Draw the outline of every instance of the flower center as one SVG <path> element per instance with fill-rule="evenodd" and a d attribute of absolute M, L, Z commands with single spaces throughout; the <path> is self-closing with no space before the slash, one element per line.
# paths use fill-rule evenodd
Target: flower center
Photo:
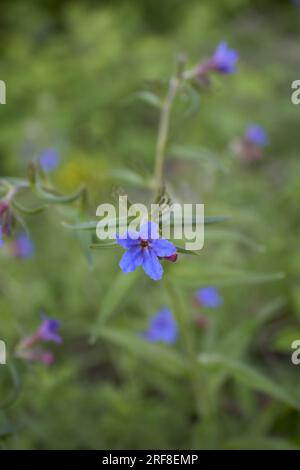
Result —
<path fill-rule="evenodd" d="M 142 248 L 145 248 L 149 246 L 149 242 L 146 240 L 141 240 L 140 244 Z"/>

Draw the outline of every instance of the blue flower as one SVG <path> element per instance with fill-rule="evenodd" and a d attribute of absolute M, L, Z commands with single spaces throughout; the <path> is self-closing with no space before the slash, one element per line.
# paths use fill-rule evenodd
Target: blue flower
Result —
<path fill-rule="evenodd" d="M 153 222 L 149 221 L 141 225 L 139 232 L 133 231 L 127 231 L 122 236 L 116 235 L 116 240 L 123 248 L 127 249 L 120 261 L 120 266 L 124 273 L 134 272 L 137 267 L 141 265 L 148 276 L 154 280 L 161 280 L 163 273 L 163 269 L 159 261 L 159 257 L 167 257 L 176 254 L 176 248 L 170 241 L 159 238 L 158 225 Z"/>
<path fill-rule="evenodd" d="M 172 344 L 176 341 L 178 334 L 177 325 L 171 311 L 167 308 L 162 308 L 158 313 L 151 318 L 150 322 L 149 327 L 144 336 L 148 341 L 155 342 L 163 342 L 168 344 Z"/>
<path fill-rule="evenodd" d="M 42 314 L 42 323 L 38 330 L 36 335 L 36 339 L 43 341 L 53 341 L 57 343 L 62 343 L 62 339 L 57 333 L 58 330 L 60 326 L 60 324 L 59 320 L 53 319 L 48 318 L 45 314 Z"/>
<path fill-rule="evenodd" d="M 14 254 L 16 257 L 23 258 L 30 258 L 33 256 L 34 252 L 34 246 L 31 240 L 25 232 L 21 232 L 17 237 L 14 243 Z"/>
<path fill-rule="evenodd" d="M 3 238 L 2 235 L 2 227 L 0 224 L 0 246 L 1 248 L 4 244 Z"/>
<path fill-rule="evenodd" d="M 196 293 L 196 299 L 198 303 L 202 306 L 210 308 L 215 308 L 219 307 L 223 304 L 223 300 L 218 291 L 215 287 L 211 286 L 209 286 L 204 288 L 200 288 Z"/>
<path fill-rule="evenodd" d="M 49 148 L 50 149 L 46 149 L 40 154 L 39 159 L 40 164 L 43 170 L 47 172 L 54 170 L 57 167 L 59 163 L 59 155 L 57 151 L 53 149 Z"/>
<path fill-rule="evenodd" d="M 221 73 L 226 74 L 234 73 L 236 70 L 235 66 L 239 56 L 238 52 L 232 49 L 228 49 L 227 42 L 223 41 L 217 47 L 213 55 L 212 60 L 212 67 L 216 70 Z"/>
<path fill-rule="evenodd" d="M 256 124 L 253 124 L 249 125 L 246 131 L 246 137 L 247 141 L 258 146 L 266 146 L 268 143 L 268 137 L 266 131 L 260 126 Z"/>

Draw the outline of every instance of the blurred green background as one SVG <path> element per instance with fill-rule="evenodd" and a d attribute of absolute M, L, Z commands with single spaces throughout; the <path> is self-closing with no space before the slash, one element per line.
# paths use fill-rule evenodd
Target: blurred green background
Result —
<path fill-rule="evenodd" d="M 145 200 L 143 181 L 149 181 L 153 167 L 159 110 L 140 99 L 139 91 L 151 90 L 163 96 L 166 81 L 174 71 L 177 53 L 186 52 L 189 66 L 210 55 L 222 39 L 241 53 L 236 75 L 214 78 L 211 88 L 197 96 L 184 96 L 179 104 L 185 111 L 175 113 L 171 134 L 176 145 L 197 149 L 195 160 L 168 158 L 165 175 L 175 195 L 182 201 L 205 202 L 207 215 L 229 215 L 230 221 L 206 230 L 206 244 L 199 257 L 181 256 L 176 265 L 165 267 L 178 289 L 190 319 L 204 314 L 209 324 L 204 330 L 194 324 L 193 338 L 200 354 L 220 354 L 223 361 L 210 367 L 203 358 L 199 380 L 193 388 L 188 374 L 180 370 L 181 340 L 175 346 L 149 345 L 139 339 L 139 333 L 147 328 L 149 317 L 165 304 L 172 308 L 165 287 L 166 281 L 154 283 L 144 275 L 123 277 L 118 265 L 122 250 L 116 249 L 85 253 L 88 239 L 61 226 L 66 212 L 54 208 L 26 219 L 36 248 L 36 255 L 30 260 L 1 259 L 0 288 L 0 335 L 11 352 L 21 337 L 37 328 L 41 309 L 62 322 L 63 347 L 54 346 L 57 362 L 51 366 L 17 363 L 18 395 L 12 406 L 0 410 L 0 445 L 7 449 L 90 449 L 195 448 L 199 449 L 300 448 L 300 391 L 299 368 L 291 363 L 291 342 L 300 338 L 299 205 L 300 192 L 299 127 L 300 108 L 291 104 L 291 81 L 300 78 L 299 24 L 300 10 L 294 1 L 215 0 L 51 1 L 2 1 L 0 26 L 1 78 L 7 85 L 7 104 L 0 107 L 0 175 L 24 176 L 29 161 L 45 148 L 56 148 L 62 161 L 53 178 L 61 192 L 73 192 L 83 181 L 89 189 L 89 209 L 85 220 L 95 219 L 96 205 L 112 200 L 115 186 L 129 193 L 134 200 Z M 232 153 L 229 145 L 252 122 L 260 123 L 269 133 L 270 143 L 260 164 L 245 167 Z M 225 306 L 213 312 L 194 306 L 194 290 L 209 283 L 219 287 Z M 0 391 L 2 403 L 13 390 L 7 366 L 0 366 Z M 91 333 L 98 335 L 94 343 L 89 342 Z M 107 315 L 105 328 L 100 318 Z"/>

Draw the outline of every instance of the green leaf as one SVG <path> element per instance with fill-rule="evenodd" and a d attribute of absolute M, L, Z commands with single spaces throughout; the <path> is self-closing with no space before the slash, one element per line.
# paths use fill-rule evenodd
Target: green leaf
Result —
<path fill-rule="evenodd" d="M 272 339 L 271 343 L 273 349 L 282 353 L 290 353 L 293 351 L 291 348 L 292 343 L 296 340 L 300 340 L 300 330 L 299 328 L 290 326 L 291 327 L 286 327 L 278 332 Z"/>
<path fill-rule="evenodd" d="M 111 170 L 106 174 L 110 177 L 116 180 L 128 183 L 134 186 L 143 188 L 148 187 L 148 188 L 151 186 L 149 181 L 148 181 L 140 175 L 137 173 L 131 170 L 125 168 L 122 168 L 118 169 Z"/>
<path fill-rule="evenodd" d="M 90 248 L 91 239 L 92 237 L 90 233 L 86 232 L 76 232 L 76 236 L 79 242 L 82 251 L 86 259 L 89 266 L 90 267 L 94 266 L 93 265 L 93 261 L 92 254 L 89 248 Z"/>
<path fill-rule="evenodd" d="M 177 264 L 176 269 L 172 270 L 171 276 L 175 276 L 181 283 L 190 287 L 198 287 L 200 282 L 203 285 L 211 283 L 218 286 L 245 285 L 250 285 L 259 284 L 283 280 L 285 276 L 285 274 L 281 272 L 273 273 L 254 273 L 232 268 L 222 268 L 218 266 L 209 266 L 205 265 L 197 266 L 198 265 L 190 266 Z"/>
<path fill-rule="evenodd" d="M 131 218 L 124 217 L 120 217 L 118 218 L 114 218 L 96 221 L 91 221 L 83 222 L 75 224 L 71 224 L 64 222 L 62 223 L 64 227 L 65 227 L 72 230 L 91 230 L 95 231 L 97 227 L 97 226 L 102 227 L 108 227 L 106 226 L 114 227 L 118 228 L 123 226 L 126 227 L 128 223 L 133 219 Z"/>
<path fill-rule="evenodd" d="M 10 380 L 12 387 L 10 392 L 8 396 L 1 402 L 0 403 L 0 407 L 1 409 L 5 408 L 9 408 L 17 399 L 20 393 L 21 389 L 21 384 L 19 375 L 14 363 L 11 359 L 10 362 L 6 365 L 5 369 L 8 373 L 10 378 Z"/>
<path fill-rule="evenodd" d="M 205 225 L 218 223 L 225 222 L 231 219 L 231 217 L 229 216 L 206 216 L 208 217 L 204 217 L 204 223 Z"/>
<path fill-rule="evenodd" d="M 11 436 L 11 435 L 15 433 L 15 429 L 12 425 L 8 424 L 6 424 L 0 428 L 0 441 L 2 441 L 6 439 Z"/>
<path fill-rule="evenodd" d="M 242 244 L 256 251 L 261 253 L 265 252 L 265 247 L 262 245 L 257 243 L 253 239 L 246 235 L 237 231 L 224 229 L 218 229 L 209 229 L 205 234 L 205 240 L 213 240 L 228 241 L 237 242 Z"/>
<path fill-rule="evenodd" d="M 300 447 L 289 442 L 288 440 L 277 437 L 255 436 L 251 434 L 246 434 L 248 435 L 239 436 L 231 438 L 223 443 L 221 446 L 222 449 L 235 450 L 296 450 Z"/>
<path fill-rule="evenodd" d="M 160 109 L 162 107 L 162 103 L 159 97 L 153 93 L 149 91 L 142 91 L 141 92 L 137 92 L 134 96 L 139 99 L 150 105 Z"/>
<path fill-rule="evenodd" d="M 295 398 L 291 393 L 291 392 L 282 386 L 255 369 L 252 366 L 246 365 L 240 361 L 227 357 L 216 354 L 204 353 L 198 356 L 198 360 L 200 365 L 211 370 L 219 370 L 225 372 L 229 375 L 234 377 L 237 381 L 242 383 L 254 390 L 262 392 L 300 411 L 300 401 Z"/>
<path fill-rule="evenodd" d="M 188 107 L 181 117 L 185 119 L 185 120 L 192 116 L 193 116 L 198 112 L 200 105 L 200 96 L 193 86 L 191 86 L 188 82 L 184 82 L 184 91 L 186 92 L 186 96 L 188 99 Z"/>
<path fill-rule="evenodd" d="M 97 221 L 88 221 L 75 224 L 71 224 L 66 222 L 62 222 L 63 226 L 71 230 L 96 230 L 99 223 L 99 227 L 105 227 L 109 225 L 119 227 L 126 227 L 129 222 L 134 218 L 132 217 L 128 218 L 124 217 L 119 218 L 117 217 L 110 219 L 106 219 L 102 222 L 101 220 Z M 224 222 L 230 220 L 230 217 L 226 216 L 208 216 L 204 218 L 204 224 L 207 225 Z M 192 225 L 196 226 L 196 217 L 185 218 L 187 219 L 184 222 L 187 225 Z M 171 220 L 170 227 L 177 226 L 184 223 L 180 220 Z"/>
<path fill-rule="evenodd" d="M 200 254 L 199 250 L 198 252 L 193 250 L 188 250 L 182 247 L 175 245 L 176 249 L 178 253 L 193 255 L 199 256 Z"/>
<path fill-rule="evenodd" d="M 106 248 L 115 247 L 119 246 L 117 242 L 115 240 L 111 240 L 113 241 L 100 243 L 91 244 L 90 247 L 92 249 L 96 249 L 101 248 L 99 249 Z"/>
<path fill-rule="evenodd" d="M 252 340 L 254 335 L 258 328 L 281 313 L 283 308 L 286 304 L 286 300 L 282 297 L 278 297 L 267 304 L 254 315 L 244 317 L 241 323 L 236 324 L 235 327 L 222 337 L 218 347 L 219 351 L 226 355 L 229 354 L 234 355 L 234 357 L 239 357 L 247 347 Z"/>
<path fill-rule="evenodd" d="M 215 153 L 208 149 L 200 147 L 184 146 L 176 145 L 171 147 L 170 153 L 171 157 L 182 160 L 187 160 L 195 162 L 203 162 L 207 163 L 216 168 L 220 169 L 222 172 L 227 173 L 228 169 L 227 165 L 223 161 L 223 159 L 217 157 Z"/>
<path fill-rule="evenodd" d="M 184 217 L 184 219 L 180 218 L 180 219 L 176 218 L 176 217 L 170 220 L 170 227 L 179 226 L 192 226 L 196 227 L 198 225 L 203 225 L 198 222 L 196 218 L 197 217 L 191 216 L 193 217 Z M 212 224 L 225 222 L 231 219 L 230 218 L 229 216 L 205 216 L 204 219 L 204 225 L 208 225 Z M 164 220 L 169 220 L 168 213 L 165 217 L 164 214 L 161 218 L 160 223 L 164 223 Z"/>
<path fill-rule="evenodd" d="M 126 275 L 120 270 L 117 275 L 115 279 L 114 279 L 103 300 L 97 320 L 95 324 L 92 329 L 91 337 L 91 341 L 94 342 L 98 337 L 100 335 L 104 325 L 112 315 L 118 307 L 130 290 L 133 288 L 139 277 L 139 271 L 132 272 Z"/>
<path fill-rule="evenodd" d="M 66 203 L 73 202 L 78 199 L 84 194 L 86 190 L 84 186 L 80 187 L 78 191 L 70 195 L 60 195 L 53 193 L 53 191 L 49 189 L 44 188 L 40 183 L 37 183 L 33 188 L 37 196 L 45 201 L 49 203 L 65 204 Z"/>
<path fill-rule="evenodd" d="M 15 209 L 22 213 L 26 215 L 36 214 L 41 212 L 47 209 L 49 207 L 47 206 L 41 206 L 33 208 L 28 208 L 24 206 L 18 202 L 14 199 L 13 198 L 12 204 Z"/>
<path fill-rule="evenodd" d="M 138 333 L 134 334 L 123 330 L 119 331 L 113 329 L 103 328 L 100 333 L 100 337 L 125 349 L 136 356 L 150 363 L 154 366 L 170 374 L 181 375 L 189 371 L 189 367 L 180 355 L 169 346 L 164 346 L 154 343 L 149 342 L 144 339 L 139 337 Z"/>

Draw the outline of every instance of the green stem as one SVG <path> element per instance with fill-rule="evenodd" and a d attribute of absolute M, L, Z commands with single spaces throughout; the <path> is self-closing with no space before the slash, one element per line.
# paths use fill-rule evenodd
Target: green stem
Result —
<path fill-rule="evenodd" d="M 160 117 L 158 133 L 158 137 L 156 151 L 156 156 L 154 173 L 156 194 L 158 193 L 162 185 L 163 179 L 163 171 L 165 154 L 169 131 L 170 121 L 170 115 L 173 103 L 177 93 L 180 83 L 180 77 L 174 77 L 170 79 L 168 93 L 164 101 Z"/>
<path fill-rule="evenodd" d="M 190 360 L 194 360 L 195 356 L 194 349 L 194 340 L 189 319 L 184 300 L 178 290 L 178 288 L 170 279 L 166 279 L 165 283 L 167 291 L 177 323 L 178 323 L 180 331 L 182 334 L 182 338 L 184 345 L 186 357 Z"/>
<path fill-rule="evenodd" d="M 198 417 L 203 417 L 206 413 L 205 411 L 206 405 L 203 401 L 202 396 L 202 391 L 204 388 L 203 383 L 197 359 L 197 354 L 193 329 L 192 321 L 187 308 L 185 302 L 177 285 L 173 284 L 169 279 L 165 281 L 166 288 L 175 317 L 179 327 L 183 342 L 185 359 L 188 361 L 191 367 L 190 382 L 192 392 L 194 397 L 196 410 Z"/>

